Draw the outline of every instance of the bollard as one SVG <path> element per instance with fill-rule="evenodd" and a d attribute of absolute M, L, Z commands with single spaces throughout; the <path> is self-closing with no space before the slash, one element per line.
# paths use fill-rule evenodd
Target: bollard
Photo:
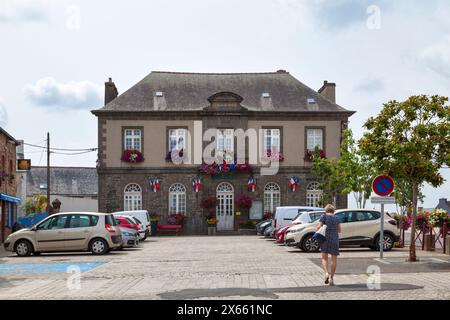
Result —
<path fill-rule="evenodd" d="M 450 255 L 450 237 L 446 237 L 445 243 L 446 245 L 445 250 L 445 254 Z"/>

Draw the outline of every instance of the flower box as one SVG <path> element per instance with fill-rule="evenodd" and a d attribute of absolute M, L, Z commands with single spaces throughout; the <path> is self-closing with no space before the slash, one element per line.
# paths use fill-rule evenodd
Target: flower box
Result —
<path fill-rule="evenodd" d="M 124 150 L 121 159 L 123 162 L 134 163 L 144 162 L 144 158 L 142 152 L 138 150 Z"/>
<path fill-rule="evenodd" d="M 305 160 L 308 161 L 313 161 L 315 151 L 313 150 L 309 150 L 308 148 L 305 153 Z M 320 158 L 326 158 L 326 154 L 324 150 L 318 149 Z"/>

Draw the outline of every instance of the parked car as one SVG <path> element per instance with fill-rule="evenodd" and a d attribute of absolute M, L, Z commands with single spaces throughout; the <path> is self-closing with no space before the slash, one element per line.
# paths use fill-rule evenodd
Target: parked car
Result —
<path fill-rule="evenodd" d="M 270 219 L 267 220 L 262 221 L 256 225 L 257 234 L 260 235 L 264 235 L 264 230 L 272 224 L 272 220 Z"/>
<path fill-rule="evenodd" d="M 267 227 L 264 231 L 264 237 L 269 238 L 270 238 L 275 230 L 275 228 L 271 225 Z"/>
<path fill-rule="evenodd" d="M 146 226 L 141 222 L 138 218 L 130 216 L 130 217 L 139 227 L 139 237 L 141 241 L 145 241 L 147 237 L 148 233 Z"/>
<path fill-rule="evenodd" d="M 132 216 L 133 217 L 139 219 L 145 227 L 145 234 L 142 238 L 142 241 L 145 241 L 148 236 L 150 236 L 151 232 L 151 228 L 150 215 L 148 211 L 146 210 L 133 210 L 131 211 L 124 211 L 114 212 L 113 214 Z"/>
<path fill-rule="evenodd" d="M 320 218 L 321 215 L 325 213 L 325 211 L 321 210 L 320 211 L 300 212 L 294 219 L 290 225 L 287 225 L 278 229 L 277 228 L 276 237 L 276 243 L 283 244 L 284 244 L 285 236 L 287 230 L 293 226 L 300 224 L 310 223 Z"/>
<path fill-rule="evenodd" d="M 37 255 L 43 252 L 86 251 L 90 251 L 94 254 L 99 255 L 107 253 L 111 250 L 119 247 L 122 243 L 121 233 L 112 214 L 95 213 L 85 212 L 72 212 L 68 213 L 60 213 L 52 215 L 30 228 L 25 228 L 13 233 L 7 237 L 4 246 L 6 250 L 16 252 L 17 255 L 22 257 L 31 255 L 32 253 Z"/>
<path fill-rule="evenodd" d="M 276 210 L 273 220 L 273 224 L 274 228 L 279 228 L 283 227 L 292 223 L 294 219 L 299 215 L 297 214 L 304 212 L 321 210 L 322 208 L 302 206 L 288 206 L 284 207 L 277 207 Z"/>
<path fill-rule="evenodd" d="M 126 228 L 131 229 L 138 233 L 139 235 L 140 229 L 140 228 L 138 224 L 133 218 L 134 217 L 123 215 L 119 215 L 115 214 L 114 217 L 117 225 L 121 228 Z"/>
<path fill-rule="evenodd" d="M 120 227 L 122 239 L 122 244 L 118 249 L 120 250 L 124 248 L 135 247 L 139 245 L 140 234 L 133 229 Z"/>
<path fill-rule="evenodd" d="M 381 213 L 375 210 L 359 209 L 345 209 L 334 212 L 336 216 L 340 221 L 341 229 L 340 240 L 339 242 L 341 247 L 350 246 L 368 247 L 375 250 L 379 250 L 380 223 Z M 319 250 L 319 244 L 316 240 L 312 239 L 319 221 L 317 220 L 311 223 L 296 225 L 291 227 L 286 231 L 285 240 L 286 245 L 291 246 L 296 246 L 307 252 L 314 252 Z M 389 251 L 394 247 L 394 243 L 398 241 L 400 237 L 400 233 L 395 220 L 390 218 L 386 214 L 384 226 L 384 250 Z"/>

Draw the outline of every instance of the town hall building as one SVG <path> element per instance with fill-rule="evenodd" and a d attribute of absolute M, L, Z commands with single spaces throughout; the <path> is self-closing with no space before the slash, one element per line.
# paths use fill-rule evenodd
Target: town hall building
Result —
<path fill-rule="evenodd" d="M 181 213 L 186 216 L 184 232 L 192 234 L 206 233 L 206 211 L 202 204 L 204 199 L 214 197 L 217 202 L 215 209 L 218 231 L 237 230 L 242 222 L 261 220 L 265 214 L 274 212 L 276 206 L 320 206 L 321 190 L 311 171 L 312 151 L 319 148 L 323 157 L 338 158 L 343 130 L 347 129 L 349 117 L 355 113 L 335 104 L 336 85 L 326 81 L 318 91 L 313 90 L 284 70 L 264 73 L 218 73 L 152 72 L 121 95 L 110 78 L 105 84 L 105 106 L 92 112 L 98 119 L 98 203 L 100 212 L 145 209 L 160 216 L 160 223 L 166 223 L 169 215 Z M 244 141 L 244 152 L 240 154 L 237 132 L 258 132 L 256 142 L 248 136 Z M 236 207 L 236 200 L 243 197 L 252 198 L 252 208 L 246 211 Z M 212 144 L 221 162 L 203 158 L 203 151 Z M 279 167 L 276 174 L 264 174 L 260 171 L 271 161 L 278 161 Z M 336 205 L 344 209 L 347 205 L 347 196 L 339 196 Z M 251 151 L 256 149 L 259 156 L 269 161 L 252 161 Z M 206 132 L 214 132 L 214 138 L 205 140 Z"/>

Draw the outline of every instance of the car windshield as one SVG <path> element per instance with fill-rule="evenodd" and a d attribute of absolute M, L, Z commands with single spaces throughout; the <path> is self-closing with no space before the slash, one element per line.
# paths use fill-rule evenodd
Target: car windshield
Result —
<path fill-rule="evenodd" d="M 143 224 L 142 223 L 138 218 L 134 217 L 133 217 L 135 221 L 139 224 Z"/>

